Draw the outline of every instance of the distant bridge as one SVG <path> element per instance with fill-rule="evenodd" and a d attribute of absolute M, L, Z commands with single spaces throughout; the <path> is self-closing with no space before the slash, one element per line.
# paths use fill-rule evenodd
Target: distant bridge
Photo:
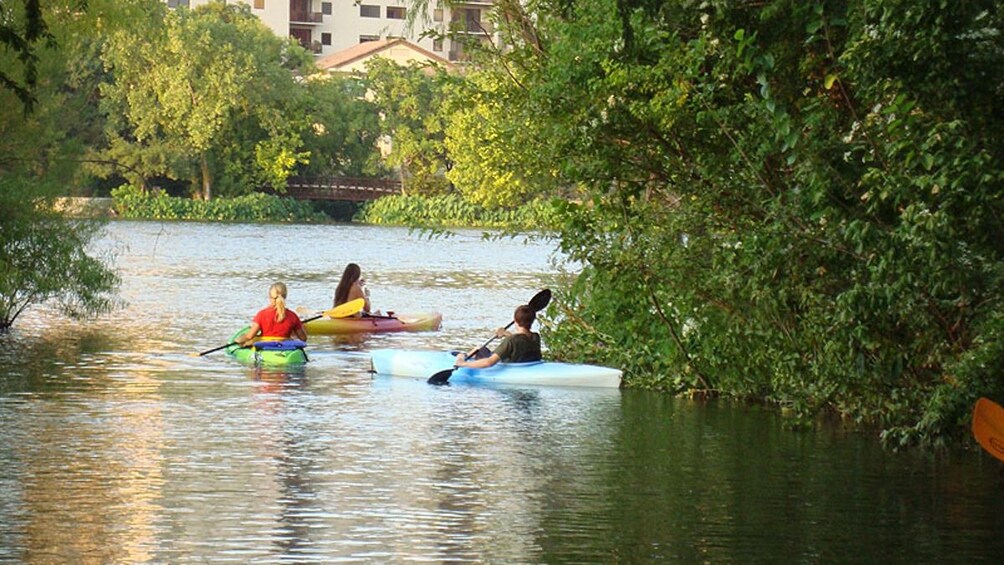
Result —
<path fill-rule="evenodd" d="M 285 196 L 303 200 L 320 200 L 353 201 L 358 202 L 375 200 L 383 196 L 401 194 L 401 182 L 393 180 L 366 178 L 332 177 L 297 177 L 288 178 Z"/>

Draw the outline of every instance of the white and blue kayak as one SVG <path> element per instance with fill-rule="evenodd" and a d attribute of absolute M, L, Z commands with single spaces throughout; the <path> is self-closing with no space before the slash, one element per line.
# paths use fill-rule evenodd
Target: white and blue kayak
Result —
<path fill-rule="evenodd" d="M 476 369 L 465 367 L 457 368 L 449 378 L 449 382 L 592 387 L 618 388 L 621 382 L 622 370 L 592 365 L 542 361 L 526 363 L 498 363 L 490 368 Z M 390 349 L 377 349 L 370 352 L 372 369 L 375 373 L 401 377 L 425 379 L 441 371 L 453 369 L 457 354 L 444 351 L 421 351 Z"/>

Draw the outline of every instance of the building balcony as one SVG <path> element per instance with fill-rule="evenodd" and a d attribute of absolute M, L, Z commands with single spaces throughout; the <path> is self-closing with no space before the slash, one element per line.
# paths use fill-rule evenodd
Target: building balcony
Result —
<path fill-rule="evenodd" d="M 491 21 L 479 21 L 471 19 L 455 18 L 450 23 L 450 30 L 455 33 L 460 33 L 476 35 L 491 35 L 495 32 L 494 27 Z"/>
<path fill-rule="evenodd" d="M 313 25 L 318 25 L 322 23 L 323 19 L 323 13 L 318 12 L 290 11 L 290 24 Z"/>

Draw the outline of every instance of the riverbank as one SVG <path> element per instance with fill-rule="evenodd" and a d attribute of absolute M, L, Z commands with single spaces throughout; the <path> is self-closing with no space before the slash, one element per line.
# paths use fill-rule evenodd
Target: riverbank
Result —
<path fill-rule="evenodd" d="M 73 217 L 106 218 L 114 217 L 117 215 L 114 208 L 114 199 L 109 197 L 59 197 L 54 202 L 54 209 Z"/>
<path fill-rule="evenodd" d="M 468 202 L 458 195 L 420 196 L 388 196 L 360 205 L 348 202 L 316 203 L 260 193 L 255 193 L 233 198 L 219 198 L 209 201 L 172 197 L 162 193 L 146 194 L 126 186 L 113 192 L 113 197 L 63 197 L 56 200 L 55 209 L 74 217 L 109 218 L 152 220 L 244 221 L 254 222 L 319 223 L 331 221 L 393 226 L 420 226 L 439 229 L 466 228 L 537 231 L 555 229 L 560 207 L 554 201 L 534 200 L 516 208 L 489 208 Z"/>

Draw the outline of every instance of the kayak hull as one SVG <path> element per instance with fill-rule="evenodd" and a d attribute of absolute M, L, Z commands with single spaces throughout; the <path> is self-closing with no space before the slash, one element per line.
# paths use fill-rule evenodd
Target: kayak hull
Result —
<path fill-rule="evenodd" d="M 254 346 L 248 347 L 241 347 L 237 345 L 230 345 L 225 350 L 229 356 L 246 365 L 258 367 L 281 368 L 294 368 L 304 366 L 308 360 L 306 353 L 302 347 L 297 347 L 289 349 L 262 349 Z M 249 327 L 245 327 L 233 334 L 228 341 L 232 342 L 247 331 Z"/>
<path fill-rule="evenodd" d="M 397 314 L 393 316 L 373 316 L 338 318 L 329 318 L 325 317 L 310 321 L 304 324 L 306 332 L 311 335 L 331 335 L 367 333 L 402 332 L 431 331 L 440 329 L 442 320 L 442 314 L 437 312 L 410 314 Z"/>
<path fill-rule="evenodd" d="M 448 382 L 453 382 L 588 387 L 619 388 L 621 381 L 622 372 L 616 369 L 593 365 L 538 361 L 530 363 L 499 363 L 486 369 L 473 369 L 465 367 L 454 370 Z M 426 379 L 438 372 L 452 368 L 456 358 L 454 353 L 439 351 L 413 351 L 393 349 L 377 349 L 370 352 L 372 369 L 375 373 L 403 377 Z"/>

